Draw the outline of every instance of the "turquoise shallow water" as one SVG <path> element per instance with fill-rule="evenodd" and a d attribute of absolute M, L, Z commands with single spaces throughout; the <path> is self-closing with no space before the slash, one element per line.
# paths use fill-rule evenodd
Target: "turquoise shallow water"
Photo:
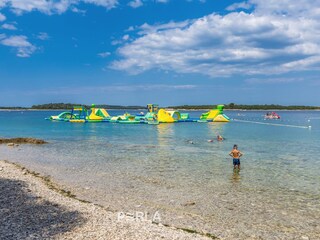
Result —
<path fill-rule="evenodd" d="M 82 197 L 108 206 L 114 210 L 154 209 L 161 209 L 167 221 L 178 225 L 191 227 L 208 231 L 219 232 L 219 225 L 232 229 L 228 221 L 235 221 L 234 214 L 228 215 L 228 211 L 235 208 L 239 217 L 238 221 L 254 222 L 257 226 L 249 228 L 257 232 L 277 228 L 280 221 L 283 234 L 289 234 L 285 227 L 293 227 L 299 232 L 317 232 L 319 229 L 312 225 L 319 213 L 320 179 L 320 159 L 318 150 L 320 143 L 320 111 L 280 111 L 281 120 L 263 120 L 263 111 L 226 111 L 227 116 L 237 120 L 229 123 L 186 123 L 151 125 L 132 125 L 105 123 L 74 124 L 70 123 L 45 121 L 44 118 L 58 112 L 40 111 L 0 111 L 0 137 L 34 137 L 47 140 L 50 144 L 39 146 L 24 145 L 17 148 L 0 147 L 0 158 L 18 162 L 51 176 L 58 181 L 72 187 Z M 242 168 L 241 173 L 234 173 L 232 169 L 232 160 L 227 156 L 234 143 L 245 154 L 241 160 Z M 213 140 L 218 133 L 227 138 L 222 142 L 208 142 L 209 138 Z M 271 210 L 274 223 L 266 223 L 262 220 L 271 218 Z M 123 114 L 123 111 L 110 111 L 111 115 Z M 195 111 L 190 115 L 197 118 L 202 113 Z M 282 219 L 281 211 L 286 211 L 286 218 Z M 184 203 L 191 201 L 197 203 L 192 206 Z M 259 213 L 260 209 L 265 209 L 264 213 Z M 243 206 L 238 210 L 235 205 Z M 305 213 L 296 215 L 300 210 Z"/>

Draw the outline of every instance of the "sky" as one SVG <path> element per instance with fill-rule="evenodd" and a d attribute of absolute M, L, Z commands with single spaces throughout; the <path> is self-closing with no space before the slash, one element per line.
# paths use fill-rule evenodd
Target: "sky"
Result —
<path fill-rule="evenodd" d="M 30 106 L 37 104 L 64 102 L 68 103 L 124 105 L 144 105 L 157 102 L 160 106 L 234 103 L 241 104 L 320 105 L 320 0 L 251 0 L 245 1 L 223 0 L 0 0 L 0 106 Z"/>

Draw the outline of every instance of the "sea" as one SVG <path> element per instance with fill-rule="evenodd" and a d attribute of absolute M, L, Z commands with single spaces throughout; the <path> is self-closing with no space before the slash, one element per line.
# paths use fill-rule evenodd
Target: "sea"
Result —
<path fill-rule="evenodd" d="M 29 111 L 0 111 L 0 138 L 31 137 L 45 140 L 49 144 L 39 145 L 22 145 L 15 147 L 0 144 L 0 159 L 18 163 L 45 176 L 49 176 L 60 185 L 76 194 L 78 198 L 101 205 L 115 213 L 115 219 L 121 213 L 131 214 L 144 213 L 144 220 L 152 221 L 152 217 L 156 213 L 157 219 L 162 224 L 203 233 L 209 233 L 222 239 L 320 239 L 320 111 L 276 111 L 282 118 L 278 120 L 265 120 L 263 116 L 267 111 L 224 111 L 232 120 L 227 123 L 208 123 L 186 122 L 154 125 L 142 124 L 89 123 L 52 122 L 44 118 L 53 115 L 58 115 L 59 111 Z M 234 171 L 231 158 L 228 154 L 235 143 L 243 154 L 240 171 Z M 111 116 L 124 114 L 125 110 L 109 110 Z M 189 111 L 191 118 L 199 118 L 201 111 Z M 220 142 L 215 139 L 220 134 L 225 140 Z M 137 114 L 141 111 L 127 110 L 132 114 Z"/>

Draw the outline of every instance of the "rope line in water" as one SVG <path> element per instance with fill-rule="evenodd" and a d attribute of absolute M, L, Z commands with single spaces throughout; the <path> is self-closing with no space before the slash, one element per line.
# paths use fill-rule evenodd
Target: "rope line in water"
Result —
<path fill-rule="evenodd" d="M 305 129 L 309 129 L 312 127 L 310 126 L 305 126 L 291 125 L 283 124 L 267 123 L 261 122 L 251 121 L 236 119 L 232 119 L 235 121 L 241 122 L 252 123 L 266 125 L 279 126 L 288 127 L 301 128 Z"/>

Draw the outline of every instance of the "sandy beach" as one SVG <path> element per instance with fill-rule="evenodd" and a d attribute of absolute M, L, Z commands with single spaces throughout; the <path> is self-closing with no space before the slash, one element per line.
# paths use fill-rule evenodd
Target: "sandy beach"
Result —
<path fill-rule="evenodd" d="M 79 200 L 69 192 L 65 191 L 55 184 L 49 179 L 38 174 L 30 171 L 19 165 L 0 160 L 0 185 L 1 193 L 0 202 L 1 206 L 0 215 L 0 235 L 2 239 L 213 239 L 215 236 L 205 236 L 200 233 L 191 233 L 184 230 L 158 224 L 152 223 L 152 219 L 134 216 L 130 216 L 109 211 L 101 206 Z"/>

